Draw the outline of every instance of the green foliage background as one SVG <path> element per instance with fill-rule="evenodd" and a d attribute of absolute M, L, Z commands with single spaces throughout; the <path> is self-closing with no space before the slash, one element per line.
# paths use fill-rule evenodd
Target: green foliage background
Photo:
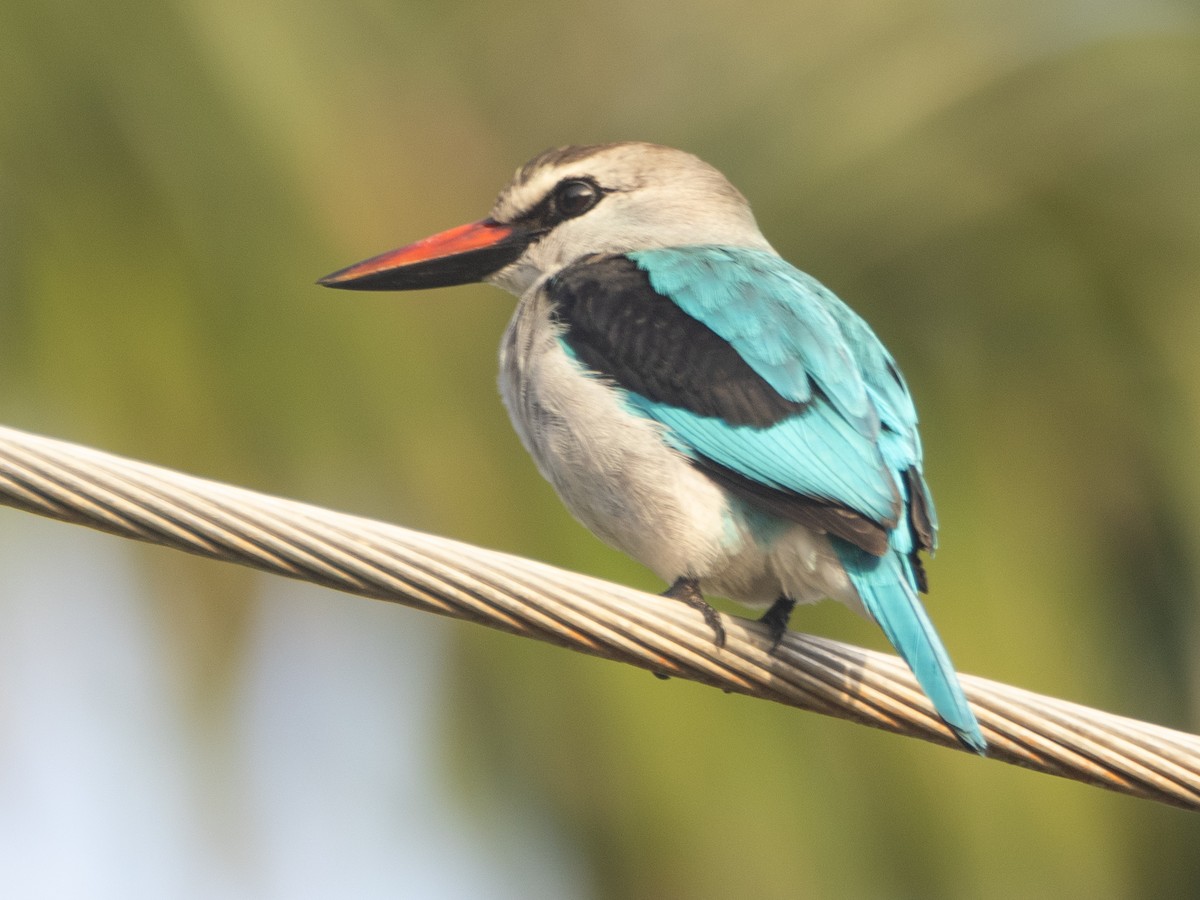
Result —
<path fill-rule="evenodd" d="M 824 281 L 871 321 L 905 369 L 923 417 L 929 472 L 944 528 L 929 607 L 960 669 L 1194 732 L 1200 725 L 1196 575 L 1200 564 L 1200 163 L 1200 13 L 1187 2 L 1035 0 L 553 4 L 534 3 L 303 2 L 7 0 L 0 28 L 0 422 L 659 589 L 653 577 L 593 539 L 563 511 L 512 435 L 494 390 L 495 348 L 513 301 L 486 286 L 407 296 L 337 294 L 313 286 L 314 278 L 357 259 L 482 215 L 515 166 L 548 145 L 639 138 L 687 148 L 721 168 L 752 202 L 766 235 L 785 256 Z M 473 816 L 503 831 L 506 797 L 520 796 L 580 850 L 596 897 L 1136 897 L 1174 895 L 1200 883 L 1200 829 L 1194 816 L 842 724 L 673 682 L 465 626 L 455 626 L 443 723 L 444 772 Z M 241 572 L 148 549 L 143 558 L 162 630 L 205 726 L 219 734 L 244 620 L 259 582 Z M 879 648 L 882 637 L 839 607 L 801 612 L 795 626 Z"/>

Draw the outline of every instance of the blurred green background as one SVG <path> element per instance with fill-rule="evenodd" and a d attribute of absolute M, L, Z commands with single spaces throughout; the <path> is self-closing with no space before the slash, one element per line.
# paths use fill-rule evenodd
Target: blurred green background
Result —
<path fill-rule="evenodd" d="M 355 260 L 482 215 L 516 166 L 550 145 L 639 138 L 686 148 L 718 166 L 749 197 L 768 239 L 866 316 L 902 364 L 921 410 L 929 473 L 944 529 L 928 607 L 961 670 L 1178 728 L 1200 730 L 1200 466 L 1200 14 L 1194 4 L 1161 0 L 1040 0 L 558 4 L 484 3 L 6 0 L 0 21 L 0 423 L 526 555 L 657 591 L 661 584 L 573 523 L 519 447 L 495 393 L 495 349 L 514 302 L 487 286 L 413 295 L 345 295 L 314 287 L 313 279 Z M 10 896 L 1090 897 L 1188 896 L 1200 882 L 1200 821 L 1193 815 L 809 715 L 396 609 L 1 512 L 0 749 L 0 893 Z M 883 647 L 876 628 L 829 603 L 797 614 L 794 627 Z M 418 845 L 447 816 L 470 841 Z M 116 721 L 123 736 L 105 757 L 92 738 Z M 108 603 L 135 623 L 110 642 Z M 402 777 L 437 790 L 414 801 Z M 157 881 L 135 875 L 153 857 Z"/>

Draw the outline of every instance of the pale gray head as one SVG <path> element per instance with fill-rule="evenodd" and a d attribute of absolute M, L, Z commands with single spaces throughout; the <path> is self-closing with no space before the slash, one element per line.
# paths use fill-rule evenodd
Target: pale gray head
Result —
<path fill-rule="evenodd" d="M 541 233 L 516 261 L 484 279 L 521 296 L 534 283 L 585 256 L 670 246 L 721 244 L 771 249 L 761 234 L 746 200 L 718 170 L 691 154 L 664 146 L 641 142 L 624 142 L 587 146 L 569 146 L 546 151 L 521 167 L 496 199 L 490 217 L 500 224 L 532 227 Z"/>
<path fill-rule="evenodd" d="M 720 244 L 771 250 L 759 231 L 745 198 L 715 169 L 689 153 L 649 143 L 627 142 L 585 146 L 568 146 L 544 152 L 521 168 L 497 199 L 488 219 L 459 227 L 359 263 L 321 279 L 321 285 L 358 290 L 409 290 L 487 281 L 520 296 L 536 284 L 583 257 L 673 246 Z"/>

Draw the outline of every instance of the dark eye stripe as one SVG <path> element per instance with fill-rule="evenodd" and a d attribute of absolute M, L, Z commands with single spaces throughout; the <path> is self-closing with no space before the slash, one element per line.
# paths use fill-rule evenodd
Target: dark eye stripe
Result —
<path fill-rule="evenodd" d="M 571 177 L 560 181 L 539 203 L 517 219 L 517 222 L 535 232 L 545 233 L 562 222 L 586 213 L 602 200 L 611 190 L 603 188 L 587 177 Z M 580 202 L 590 197 L 590 202 Z"/>

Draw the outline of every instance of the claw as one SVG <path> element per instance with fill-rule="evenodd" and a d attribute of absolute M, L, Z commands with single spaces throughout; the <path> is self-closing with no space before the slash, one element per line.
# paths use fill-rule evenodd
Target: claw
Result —
<path fill-rule="evenodd" d="M 662 596 L 682 601 L 689 606 L 701 612 L 705 621 L 714 632 L 715 643 L 717 647 L 724 647 L 726 639 L 726 634 L 717 610 L 704 600 L 696 579 L 680 576 Z"/>

